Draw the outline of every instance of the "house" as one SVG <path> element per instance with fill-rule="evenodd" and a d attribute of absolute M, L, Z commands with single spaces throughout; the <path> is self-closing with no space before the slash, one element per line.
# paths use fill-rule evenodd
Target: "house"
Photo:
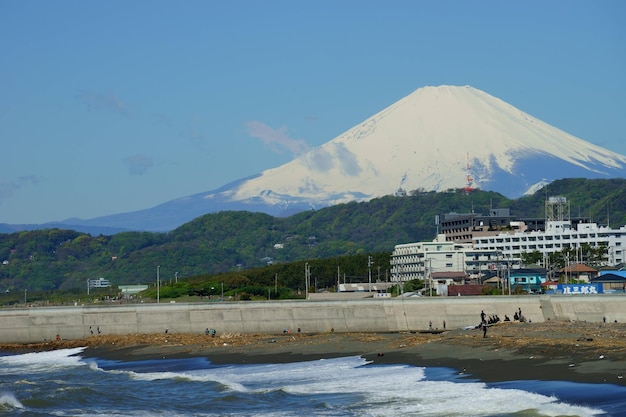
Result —
<path fill-rule="evenodd" d="M 537 293 L 542 291 L 542 284 L 547 281 L 547 270 L 543 268 L 522 268 L 518 269 L 513 269 L 509 270 L 508 275 L 510 287 L 512 291 L 520 290 L 529 293 Z"/>
<path fill-rule="evenodd" d="M 598 276 L 598 270 L 594 268 L 585 265 L 581 263 L 576 263 L 568 265 L 564 268 L 560 269 L 558 272 L 566 278 L 565 280 L 566 282 L 573 281 L 586 282 L 590 282 L 594 278 Z"/>
<path fill-rule="evenodd" d="M 483 285 L 477 284 L 469 284 L 465 285 L 449 285 L 447 288 L 447 296 L 472 296 L 481 295 L 483 287 Z"/>
<path fill-rule="evenodd" d="M 117 287 L 124 298 L 131 298 L 135 295 L 144 290 L 148 289 L 148 285 L 121 285 Z"/>
<path fill-rule="evenodd" d="M 590 280 L 591 284 L 601 284 L 603 289 L 603 293 L 620 292 L 626 292 L 626 274 L 610 273 L 605 273 L 601 275 Z M 614 272 L 626 272 L 626 271 L 611 271 Z"/>
<path fill-rule="evenodd" d="M 542 292 L 545 293 L 554 293 L 557 289 L 558 283 L 559 285 L 558 281 L 547 281 L 542 284 Z"/>
<path fill-rule="evenodd" d="M 450 285 L 453 284 L 465 284 L 469 280 L 469 276 L 465 272 L 449 271 L 445 271 L 441 272 L 434 272 L 431 274 L 431 278 L 434 283 Z"/>
<path fill-rule="evenodd" d="M 433 272 L 431 275 L 431 281 L 426 286 L 430 288 L 430 285 L 435 290 L 437 295 L 441 295 L 444 296 L 448 295 L 448 287 L 451 285 L 462 285 L 466 284 L 469 280 L 468 276 L 465 272 L 447 271 L 442 272 Z"/>
<path fill-rule="evenodd" d="M 599 274 L 601 276 L 608 274 L 611 274 L 619 276 L 624 277 L 626 278 L 626 270 L 621 269 L 613 270 L 606 269 L 600 271 Z"/>
<path fill-rule="evenodd" d="M 104 288 L 109 287 L 111 286 L 111 282 L 107 279 L 100 277 L 101 278 L 90 280 L 88 280 L 88 289 L 91 288 Z"/>

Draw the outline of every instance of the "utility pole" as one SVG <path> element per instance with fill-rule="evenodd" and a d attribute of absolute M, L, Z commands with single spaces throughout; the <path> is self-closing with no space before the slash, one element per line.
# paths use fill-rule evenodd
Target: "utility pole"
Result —
<path fill-rule="evenodd" d="M 309 286 L 309 266 L 308 262 L 306 263 L 305 264 L 305 300 L 308 300 Z"/>
<path fill-rule="evenodd" d="M 432 296 L 432 258 L 429 258 L 428 260 L 429 264 L 428 268 L 429 286 L 429 290 L 431 298 Z"/>
<path fill-rule="evenodd" d="M 368 280 L 369 284 L 368 291 L 371 292 L 371 275 L 372 257 L 370 256 L 368 256 Z"/>
<path fill-rule="evenodd" d="M 157 266 L 157 303 L 160 303 L 160 266 Z"/>

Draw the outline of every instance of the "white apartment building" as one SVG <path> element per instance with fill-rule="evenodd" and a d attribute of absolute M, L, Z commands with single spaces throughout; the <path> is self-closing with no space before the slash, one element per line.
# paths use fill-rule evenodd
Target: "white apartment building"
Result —
<path fill-rule="evenodd" d="M 519 232 L 511 231 L 489 236 L 477 236 L 472 239 L 474 248 L 478 250 L 500 251 L 505 259 L 519 259 L 523 253 L 531 253 L 537 251 L 545 255 L 561 251 L 566 248 L 578 248 L 585 244 L 595 248 L 606 244 L 608 251 L 607 265 L 613 266 L 624 262 L 624 249 L 626 245 L 626 225 L 616 229 L 592 223 L 578 223 L 574 228 L 569 220 L 546 221 L 546 231 Z"/>
<path fill-rule="evenodd" d="M 585 245 L 595 248 L 603 246 L 607 248 L 607 265 L 612 266 L 624 263 L 625 259 L 624 252 L 626 245 L 626 226 L 615 229 L 579 219 L 575 222 L 570 221 L 568 201 L 564 196 L 549 197 L 545 203 L 545 230 L 526 228 L 522 222 L 510 222 L 510 230 L 500 232 L 480 229 L 472 222 L 471 233 L 461 229 L 467 227 L 465 218 L 450 217 L 448 225 L 444 229 L 444 234 L 439 234 L 434 241 L 402 244 L 396 245 L 391 257 L 392 281 L 407 281 L 415 279 L 430 279 L 434 272 L 464 272 L 470 277 L 481 277 L 487 272 L 515 269 L 520 267 L 522 254 L 537 251 L 543 255 L 560 252 L 567 248 L 577 249 Z M 454 242 L 455 233 L 463 233 L 463 238 L 471 239 L 471 242 Z M 571 258 L 572 263 L 578 261 Z"/>
<path fill-rule="evenodd" d="M 445 234 L 439 234 L 435 240 L 430 242 L 420 242 L 395 245 L 391 258 L 391 277 L 392 281 L 402 282 L 417 279 L 428 279 L 434 272 L 464 272 L 469 276 L 478 276 L 487 271 L 496 269 L 503 260 L 502 254 L 498 250 L 484 249 L 476 250 L 471 243 L 459 243 L 447 241 Z"/>

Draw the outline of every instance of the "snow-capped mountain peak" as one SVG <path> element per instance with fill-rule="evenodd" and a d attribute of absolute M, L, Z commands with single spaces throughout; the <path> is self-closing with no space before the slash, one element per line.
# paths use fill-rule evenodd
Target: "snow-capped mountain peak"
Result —
<path fill-rule="evenodd" d="M 538 183 L 571 176 L 569 172 L 580 172 L 575 176 L 592 177 L 610 177 L 625 171 L 626 157 L 579 139 L 541 121 L 493 96 L 469 86 L 441 86 L 420 88 L 332 140 L 281 166 L 270 169 L 232 189 L 223 192 L 220 196 L 232 201 L 269 204 L 285 207 L 295 203 L 317 207 L 393 194 L 397 189 L 435 191 L 471 186 L 500 192 L 511 197 L 517 197 Z M 536 164 L 544 165 L 539 173 Z"/>
<path fill-rule="evenodd" d="M 473 187 L 498 192 L 510 198 L 515 198 L 535 191 L 547 183 L 564 178 L 605 178 L 626 177 L 626 157 L 579 139 L 543 122 L 489 94 L 468 86 L 422 87 L 321 146 L 281 166 L 267 170 L 255 176 L 238 180 L 213 191 L 179 198 L 148 209 L 81 221 L 72 221 L 73 225 L 113 227 L 134 230 L 167 231 L 204 214 L 226 210 L 244 210 L 262 212 L 276 216 L 290 215 L 299 211 L 353 201 L 363 201 L 382 196 L 417 190 L 440 191 Z"/>

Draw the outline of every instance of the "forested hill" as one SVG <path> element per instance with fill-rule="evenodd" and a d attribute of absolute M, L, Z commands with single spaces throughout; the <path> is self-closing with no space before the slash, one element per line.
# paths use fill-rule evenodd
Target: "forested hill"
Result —
<path fill-rule="evenodd" d="M 0 291 L 26 288 L 34 290 L 66 289 L 85 286 L 86 280 L 104 277 L 116 285 L 153 282 L 157 265 L 163 277 L 170 278 L 177 274 L 181 277 L 222 272 L 261 266 L 271 262 L 277 263 L 371 253 L 391 252 L 396 244 L 432 240 L 436 235 L 435 216 L 453 212 L 488 214 L 491 208 L 510 208 L 512 216 L 544 218 L 544 200 L 549 196 L 565 196 L 570 203 L 571 215 L 589 217 L 592 221 L 617 227 L 626 224 L 626 179 L 599 180 L 567 179 L 554 182 L 532 196 L 511 200 L 497 193 L 477 190 L 470 193 L 454 190 L 441 193 L 416 191 L 405 197 L 388 196 L 365 203 L 350 203 L 297 214 L 287 218 L 276 218 L 265 214 L 245 212 L 221 212 L 202 216 L 168 233 L 125 232 L 107 236 L 93 236 L 73 231 L 52 229 L 6 234 L 0 234 Z"/>

